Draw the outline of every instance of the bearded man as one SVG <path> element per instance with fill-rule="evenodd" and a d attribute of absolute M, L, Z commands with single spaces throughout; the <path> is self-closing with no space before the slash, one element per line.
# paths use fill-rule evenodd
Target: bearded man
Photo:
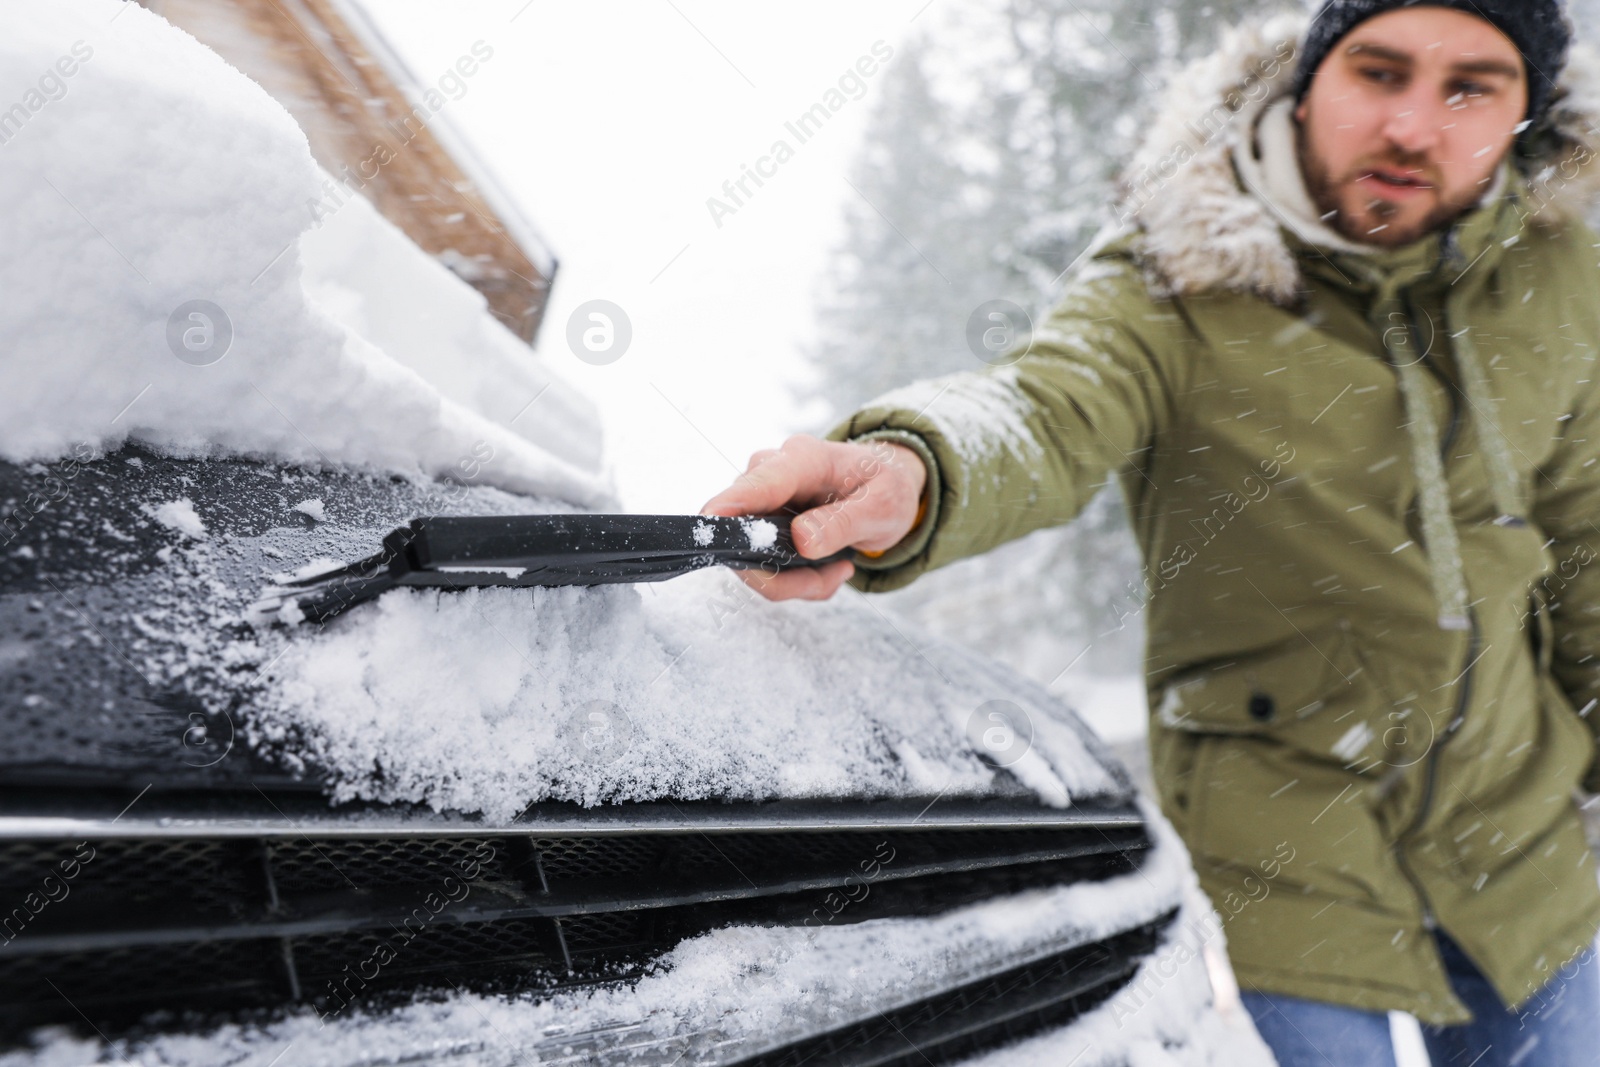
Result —
<path fill-rule="evenodd" d="M 1242 32 L 1181 77 L 1128 175 L 1123 222 L 1098 239 L 1050 316 L 1004 367 L 907 386 L 864 407 L 823 441 L 801 436 L 752 458 L 749 471 L 705 508 L 721 515 L 797 510 L 796 545 L 813 559 L 853 546 L 856 562 L 748 579 L 771 598 L 829 597 L 847 580 L 866 591 L 894 590 L 929 570 L 1075 516 L 1112 476 L 1119 477 L 1143 554 L 1152 766 L 1162 807 L 1188 845 L 1202 885 L 1223 917 L 1246 1006 L 1284 1065 L 1392 1065 L 1387 1011 L 1418 1016 L 1435 1063 L 1574 1065 L 1600 1062 L 1600 982 L 1594 957 L 1600 893 L 1576 802 L 1600 785 L 1594 759 L 1600 672 L 1600 250 L 1582 215 L 1595 172 L 1595 90 L 1567 60 L 1570 28 L 1556 0 L 1332 1 L 1308 25 Z"/>

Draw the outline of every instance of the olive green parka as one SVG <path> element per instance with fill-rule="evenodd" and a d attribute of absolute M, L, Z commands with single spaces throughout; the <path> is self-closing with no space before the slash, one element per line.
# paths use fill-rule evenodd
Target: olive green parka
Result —
<path fill-rule="evenodd" d="M 1597 935 L 1600 892 L 1574 798 L 1593 771 L 1600 665 L 1600 252 L 1581 216 L 1594 181 L 1600 95 L 1577 56 L 1536 159 L 1520 159 L 1494 194 L 1447 231 L 1392 252 L 1328 249 L 1302 239 L 1242 184 L 1234 153 L 1267 105 L 1287 92 L 1301 23 L 1279 21 L 1235 32 L 1218 52 L 1180 77 L 1125 183 L 1124 224 L 1104 233 L 1021 354 L 1003 367 L 913 385 L 875 401 L 834 430 L 834 439 L 888 437 L 917 449 L 931 468 L 931 507 L 919 529 L 883 558 L 862 561 L 855 584 L 871 592 L 901 587 L 928 570 L 1072 518 L 1114 476 L 1119 478 L 1142 551 L 1152 763 L 1162 806 L 1188 845 L 1203 885 L 1223 918 L 1243 987 L 1415 1015 L 1430 1023 L 1465 1022 L 1428 929 L 1436 923 L 1458 941 L 1511 1006 L 1525 1002 Z"/>

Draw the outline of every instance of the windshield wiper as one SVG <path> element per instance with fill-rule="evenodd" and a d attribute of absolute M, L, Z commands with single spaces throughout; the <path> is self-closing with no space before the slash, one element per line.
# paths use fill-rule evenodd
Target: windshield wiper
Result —
<path fill-rule="evenodd" d="M 582 586 L 660 581 L 715 565 L 775 572 L 853 558 L 849 549 L 815 561 L 799 555 L 792 542 L 789 515 L 741 517 L 567 514 L 555 515 L 419 518 L 385 536 L 381 552 L 350 565 L 277 580 L 250 609 L 253 617 L 263 622 L 322 622 L 394 588 L 406 586 L 461 590 L 476 587 Z"/>

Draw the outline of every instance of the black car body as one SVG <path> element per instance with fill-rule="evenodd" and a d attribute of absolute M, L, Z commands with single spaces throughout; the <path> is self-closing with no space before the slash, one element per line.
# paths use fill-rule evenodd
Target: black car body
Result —
<path fill-rule="evenodd" d="M 1101 884 L 1139 871 L 1152 841 L 1124 771 L 1072 715 L 1017 678 L 1005 683 L 1062 718 L 1105 770 L 1105 789 L 1054 808 L 1005 772 L 984 795 L 681 800 L 615 804 L 534 803 L 515 818 L 490 818 L 399 803 L 331 802 L 322 768 L 295 755 L 296 739 L 252 737 L 252 706 L 263 694 L 265 648 L 243 612 L 268 575 L 321 555 L 354 559 L 414 515 L 550 509 L 550 503 L 334 468 L 312 471 L 245 459 L 174 459 L 132 447 L 41 466 L 0 465 L 6 543 L 0 550 L 0 713 L 7 741 L 0 755 L 0 1019 L 12 1048 L 25 1049 L 43 1023 L 115 1042 L 313 1013 L 324 1024 L 466 993 L 534 1002 L 584 989 L 623 989 L 660 969 L 662 955 L 686 940 L 727 927 L 836 929 L 870 920 L 931 916 L 1040 887 Z M 1070 1021 L 1124 985 L 1170 931 L 1170 905 L 1117 927 L 921 975 L 921 982 L 840 1012 L 795 1012 L 784 1025 L 736 1035 L 695 1027 L 583 1026 L 553 1038 L 569 1062 L 906 1063 L 956 1059 Z M 183 554 L 184 534 L 151 518 L 150 501 L 180 495 L 206 518 L 207 566 Z M 419 1057 L 486 1057 L 501 1044 L 489 1033 Z M 335 526 L 293 507 L 311 494 L 345 517 Z M 318 641 L 311 627 L 274 641 Z"/>

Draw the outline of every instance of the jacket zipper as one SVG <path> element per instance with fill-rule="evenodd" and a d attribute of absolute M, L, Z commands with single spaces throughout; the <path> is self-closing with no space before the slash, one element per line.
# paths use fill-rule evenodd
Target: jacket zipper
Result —
<path fill-rule="evenodd" d="M 1416 892 L 1423 907 L 1423 921 L 1426 929 L 1433 930 L 1437 924 L 1431 903 L 1405 854 L 1405 847 L 1420 831 L 1427 819 L 1436 793 L 1440 759 L 1444 748 L 1459 731 L 1464 722 L 1472 690 L 1472 670 L 1478 656 L 1479 630 L 1475 612 L 1469 606 L 1468 615 L 1470 625 L 1468 646 L 1455 709 L 1452 718 L 1428 754 L 1421 800 L 1413 819 L 1397 838 L 1395 852 L 1399 867 Z"/>

